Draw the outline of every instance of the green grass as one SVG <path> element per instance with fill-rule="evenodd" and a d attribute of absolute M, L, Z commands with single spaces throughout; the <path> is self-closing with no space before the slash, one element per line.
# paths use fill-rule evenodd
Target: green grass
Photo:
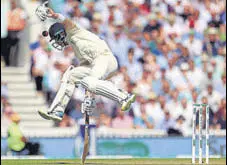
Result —
<path fill-rule="evenodd" d="M 141 159 L 137 158 L 139 159 L 90 159 L 86 160 L 86 165 L 156 165 L 154 164 L 161 165 L 190 165 L 191 163 L 191 159 Z M 34 160 L 22 159 L 15 159 L 13 160 L 1 160 L 1 164 L 4 165 L 79 165 L 81 164 L 81 160 L 79 159 L 57 159 L 53 160 L 47 159 Z M 219 158 L 215 159 L 210 159 L 210 165 L 222 165 L 226 164 L 226 158 Z"/>

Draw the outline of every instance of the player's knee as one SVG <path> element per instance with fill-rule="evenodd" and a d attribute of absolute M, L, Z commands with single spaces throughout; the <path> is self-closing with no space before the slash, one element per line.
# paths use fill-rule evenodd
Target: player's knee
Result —
<path fill-rule="evenodd" d="M 72 71 L 74 68 L 75 67 L 71 65 L 65 72 L 63 75 L 61 82 L 66 83 L 74 83 L 72 77 Z"/>
<path fill-rule="evenodd" d="M 88 90 L 94 93 L 96 92 L 96 85 L 98 81 L 98 79 L 94 77 L 89 76 L 84 78 L 81 80 L 81 85 Z"/>
<path fill-rule="evenodd" d="M 83 68 L 78 67 L 70 66 L 65 72 L 63 75 L 62 80 L 62 82 L 67 83 L 75 84 L 79 84 L 82 79 L 86 76 L 88 75 L 89 70 L 86 70 Z"/>

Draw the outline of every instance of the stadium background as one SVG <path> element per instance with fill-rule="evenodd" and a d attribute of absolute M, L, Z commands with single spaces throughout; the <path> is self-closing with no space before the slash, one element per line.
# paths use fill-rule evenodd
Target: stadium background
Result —
<path fill-rule="evenodd" d="M 92 119 L 91 140 L 90 156 L 97 156 L 154 157 L 188 157 L 191 153 L 191 139 L 192 103 L 208 103 L 211 109 L 210 114 L 211 144 L 210 155 L 226 157 L 226 142 L 225 137 L 226 119 L 226 3 L 221 0 L 198 0 L 186 1 L 164 0 L 160 1 L 154 0 L 85 0 L 83 4 L 73 0 L 50 0 L 50 6 L 56 11 L 68 16 L 81 26 L 97 34 L 107 42 L 119 62 L 119 72 L 111 79 L 116 85 L 129 91 L 137 94 L 136 102 L 128 113 L 122 113 L 114 102 L 102 97 L 97 97 L 97 108 Z M 70 64 L 78 66 L 78 61 L 76 60 L 70 47 L 66 48 L 63 52 L 58 52 L 52 48 L 47 39 L 41 36 L 42 31 L 47 29 L 54 22 L 49 21 L 44 24 L 39 21 L 33 12 L 42 1 L 30 0 L 16 1 L 18 6 L 22 11 L 16 15 L 20 20 L 16 27 L 9 26 L 14 23 L 7 13 L 12 11 L 9 0 L 1 0 L 1 48 L 1 67 L 2 71 L 1 88 L 1 155 L 12 155 L 7 145 L 7 130 L 11 122 L 12 114 L 17 113 L 21 119 L 21 130 L 30 141 L 39 142 L 40 146 L 40 155 L 49 158 L 67 158 L 80 157 L 83 145 L 81 134 L 83 130 L 83 120 L 80 111 L 80 105 L 85 92 L 80 88 L 75 91 L 74 95 L 67 108 L 62 122 L 58 123 L 42 120 L 36 112 L 38 108 L 47 108 L 57 92 L 62 74 Z"/>

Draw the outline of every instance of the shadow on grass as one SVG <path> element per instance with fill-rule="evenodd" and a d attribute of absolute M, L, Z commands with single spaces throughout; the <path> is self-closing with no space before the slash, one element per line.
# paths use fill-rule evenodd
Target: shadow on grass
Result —
<path fill-rule="evenodd" d="M 51 162 L 53 163 L 48 162 L 48 163 L 43 162 L 40 164 L 45 165 L 82 165 L 82 163 L 70 162 Z M 90 163 L 85 163 L 85 165 L 117 165 L 113 163 L 103 163 L 97 162 L 99 163 L 94 163 L 88 162 Z M 132 165 L 130 164 L 122 164 L 125 165 Z"/>
<path fill-rule="evenodd" d="M 43 162 L 40 164 L 47 165 L 69 165 L 67 164 L 76 165 L 81 165 L 81 163 L 69 162 L 51 162 L 53 163 L 47 162 L 48 163 Z"/>

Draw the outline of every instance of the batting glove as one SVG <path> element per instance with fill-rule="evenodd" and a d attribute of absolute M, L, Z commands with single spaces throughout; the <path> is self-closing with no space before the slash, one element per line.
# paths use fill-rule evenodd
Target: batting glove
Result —
<path fill-rule="evenodd" d="M 93 111 L 96 107 L 96 105 L 95 98 L 89 97 L 85 97 L 84 101 L 81 105 L 81 111 L 84 115 L 85 111 L 88 115 L 92 115 Z"/>
<path fill-rule="evenodd" d="M 41 21 L 45 21 L 47 19 L 48 15 L 49 11 L 48 13 L 49 9 L 47 6 L 48 2 L 47 0 L 46 2 L 45 2 L 41 5 L 37 7 L 36 12 L 35 12 L 38 17 L 39 17 Z"/>

